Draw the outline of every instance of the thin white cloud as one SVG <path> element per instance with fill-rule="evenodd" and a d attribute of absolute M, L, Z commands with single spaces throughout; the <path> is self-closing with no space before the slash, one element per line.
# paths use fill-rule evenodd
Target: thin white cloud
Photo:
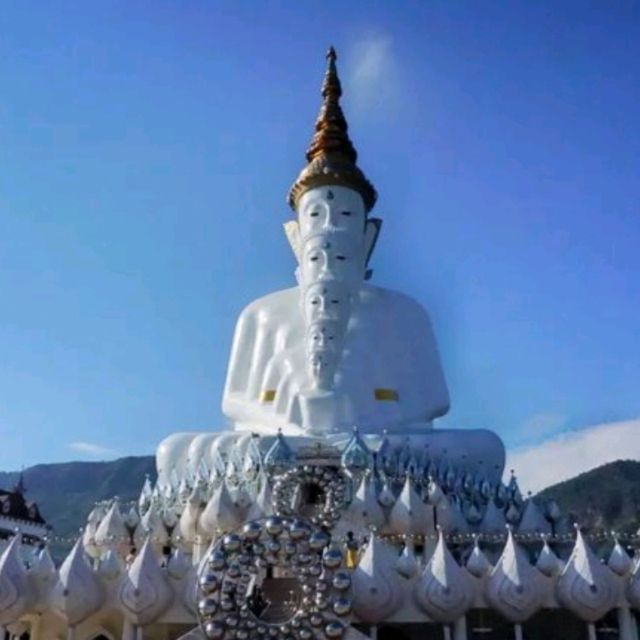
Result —
<path fill-rule="evenodd" d="M 602 424 L 553 436 L 537 445 L 508 452 L 507 461 L 507 469 L 514 468 L 522 489 L 537 492 L 547 487 L 609 462 L 621 459 L 640 459 L 640 418 L 626 421 Z"/>
<path fill-rule="evenodd" d="M 119 454 L 116 450 L 94 443 L 78 441 L 67 444 L 69 448 L 74 451 L 80 453 L 94 457 L 109 457 L 117 455 Z"/>
<path fill-rule="evenodd" d="M 567 417 L 561 414 L 549 412 L 542 412 L 534 415 L 525 422 L 522 426 L 523 434 L 528 438 L 537 438 L 548 435 L 561 429 L 567 424 Z"/>
<path fill-rule="evenodd" d="M 567 425 L 567 417 L 559 413 L 547 412 L 543 411 L 533 415 L 521 425 L 519 429 L 513 434 L 518 448 L 531 446 L 552 435 L 559 435 Z"/>
<path fill-rule="evenodd" d="M 396 110 L 399 104 L 399 67 L 396 61 L 391 37 L 383 33 L 370 33 L 356 40 L 353 44 L 350 57 L 351 61 L 348 70 L 348 98 L 352 106 L 365 115 L 375 116 L 388 115 L 389 110 Z"/>

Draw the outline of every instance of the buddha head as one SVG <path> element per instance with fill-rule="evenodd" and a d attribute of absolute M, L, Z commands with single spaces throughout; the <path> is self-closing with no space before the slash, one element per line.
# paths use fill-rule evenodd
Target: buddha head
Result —
<path fill-rule="evenodd" d="M 298 224 L 301 238 L 303 239 L 321 232 L 341 230 L 356 237 L 362 237 L 366 221 L 366 211 L 362 197 L 355 191 L 346 187 L 336 185 L 311 189 L 303 193 L 297 205 Z"/>

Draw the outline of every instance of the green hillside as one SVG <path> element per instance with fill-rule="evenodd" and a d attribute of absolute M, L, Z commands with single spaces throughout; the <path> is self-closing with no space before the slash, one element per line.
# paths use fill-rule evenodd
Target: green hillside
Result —
<path fill-rule="evenodd" d="M 129 457 L 107 462 L 75 462 L 37 465 L 26 469 L 24 475 L 28 499 L 36 501 L 44 518 L 53 528 L 53 534 L 57 536 L 75 536 L 84 524 L 87 516 L 96 501 L 118 496 L 124 501 L 137 498 L 147 473 L 154 481 L 156 474 L 154 457 Z M 17 483 L 19 472 L 0 472 L 0 488 L 10 489 Z"/>
<path fill-rule="evenodd" d="M 571 520 L 591 529 L 604 529 L 627 533 L 635 533 L 640 526 L 640 461 L 620 460 L 602 466 L 550 487 L 539 493 L 541 497 L 555 499 L 565 514 L 572 514 Z"/>

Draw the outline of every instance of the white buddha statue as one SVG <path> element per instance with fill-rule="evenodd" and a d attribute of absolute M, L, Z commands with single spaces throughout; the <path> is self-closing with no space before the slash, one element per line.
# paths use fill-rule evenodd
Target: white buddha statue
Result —
<path fill-rule="evenodd" d="M 356 164 L 357 154 L 347 134 L 347 124 L 339 104 L 341 90 L 335 66 L 335 54 L 332 49 L 322 92 L 323 102 L 312 143 L 307 153 L 308 164 L 292 188 L 288 199 L 298 218 L 284 226 L 299 265 L 296 274 L 298 286 L 270 294 L 248 305 L 237 322 L 223 399 L 223 411 L 239 428 L 270 434 L 277 428 L 294 435 L 344 432 L 357 424 L 364 433 L 390 432 L 419 433 L 430 427 L 433 419 L 448 412 L 449 397 L 428 313 L 409 296 L 367 284 L 368 265 L 382 221 L 368 216 L 375 203 L 377 193 Z"/>

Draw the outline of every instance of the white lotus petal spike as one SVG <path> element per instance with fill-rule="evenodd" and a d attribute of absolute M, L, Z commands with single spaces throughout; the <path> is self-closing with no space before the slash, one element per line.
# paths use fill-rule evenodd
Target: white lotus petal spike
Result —
<path fill-rule="evenodd" d="M 133 505 L 128 512 L 124 520 L 124 524 L 130 529 L 134 530 L 140 522 L 140 518 L 136 509 Z"/>
<path fill-rule="evenodd" d="M 99 575 L 109 581 L 114 580 L 120 576 L 124 569 L 124 566 L 118 554 L 112 549 L 108 549 L 101 559 L 99 564 L 98 571 Z"/>
<path fill-rule="evenodd" d="M 434 528 L 433 508 L 425 504 L 412 486 L 411 478 L 407 476 L 401 493 L 394 505 L 389 516 L 389 531 L 398 535 L 432 532 Z"/>
<path fill-rule="evenodd" d="M 578 529 L 575 545 L 570 557 L 558 580 L 556 587 L 556 595 L 561 604 L 585 621 L 594 622 L 600 618 L 616 604 L 616 591 L 612 582 L 612 572 L 607 566 L 602 564 L 589 547 L 583 537 L 582 533 Z"/>
<path fill-rule="evenodd" d="M 181 579 L 188 573 L 192 565 L 190 558 L 182 549 L 179 548 L 174 551 L 169 560 L 167 567 L 167 572 L 172 578 Z"/>
<path fill-rule="evenodd" d="M 216 489 L 201 515 L 199 525 L 201 530 L 212 536 L 218 530 L 226 532 L 232 531 L 242 523 L 244 516 L 243 510 L 238 507 L 231 497 L 226 482 L 222 481 Z"/>
<path fill-rule="evenodd" d="M 178 525 L 179 534 L 184 542 L 191 544 L 194 542 L 197 534 L 198 521 L 200 517 L 201 508 L 198 496 L 192 495 L 196 492 L 195 488 L 189 499 L 185 503 Z"/>
<path fill-rule="evenodd" d="M 159 508 L 156 502 L 152 502 L 148 509 L 142 517 L 141 522 L 141 527 L 148 537 L 150 537 L 159 546 L 163 546 L 167 544 L 169 540 L 169 536 L 166 528 L 160 513 Z"/>
<path fill-rule="evenodd" d="M 103 603 L 103 593 L 99 583 L 85 556 L 81 539 L 79 539 L 61 566 L 58 573 L 58 580 L 52 592 L 51 601 L 53 607 L 66 621 L 69 626 L 73 627 L 83 621 L 100 608 Z"/>
<path fill-rule="evenodd" d="M 28 609 L 34 595 L 29 584 L 26 568 L 20 556 L 21 537 L 18 533 L 13 538 L 0 558 L 0 625 L 6 625 L 19 619 Z"/>
<path fill-rule="evenodd" d="M 42 583 L 46 583 L 53 582 L 57 575 L 57 571 L 54 562 L 47 546 L 46 546 L 38 552 L 33 566 L 31 571 L 38 581 Z"/>
<path fill-rule="evenodd" d="M 470 574 L 479 579 L 485 577 L 491 572 L 493 568 L 486 556 L 479 546 L 478 539 L 476 538 L 472 552 L 467 560 L 466 567 Z"/>
<path fill-rule="evenodd" d="M 118 604 L 128 620 L 135 625 L 143 626 L 153 623 L 169 608 L 173 598 L 173 591 L 164 572 L 160 567 L 150 539 L 147 539 L 119 586 L 117 597 Z"/>
<path fill-rule="evenodd" d="M 547 540 L 545 539 L 543 547 L 538 557 L 536 564 L 536 568 L 544 575 L 550 578 L 559 575 L 562 571 L 564 567 L 564 563 L 560 560 L 549 546 Z"/>
<path fill-rule="evenodd" d="M 442 530 L 440 528 L 437 545 L 435 551 L 416 584 L 414 593 L 417 605 L 433 620 L 443 623 L 452 623 L 461 617 L 471 606 L 473 599 L 473 590 L 468 573 L 465 569 L 459 566 L 449 551 L 445 542 Z"/>
<path fill-rule="evenodd" d="M 445 497 L 436 507 L 437 521 L 438 525 L 447 533 L 454 533 L 459 534 L 469 532 L 469 525 L 462 512 L 458 503 L 452 503 Z"/>
<path fill-rule="evenodd" d="M 273 514 L 273 502 L 271 485 L 266 474 L 261 474 L 260 479 L 260 488 L 257 497 L 247 514 L 247 520 L 259 519 L 261 517 L 265 517 Z"/>
<path fill-rule="evenodd" d="M 485 583 L 485 597 L 492 607 L 513 623 L 523 622 L 539 609 L 542 604 L 544 593 L 542 587 L 540 574 L 536 568 L 532 567 L 524 551 L 516 544 L 511 529 L 509 529 L 506 545 L 500 558 Z"/>
<path fill-rule="evenodd" d="M 640 609 L 640 561 L 636 561 L 633 567 L 632 572 L 627 585 L 626 594 L 627 599 L 633 608 Z"/>
<path fill-rule="evenodd" d="M 396 498 L 392 491 L 388 481 L 385 481 L 378 498 L 380 505 L 385 508 L 391 508 L 394 504 L 396 502 Z"/>
<path fill-rule="evenodd" d="M 402 552 L 396 563 L 396 569 L 399 574 L 408 579 L 415 577 L 417 575 L 419 568 L 417 559 L 415 553 L 413 540 L 405 540 L 405 544 Z"/>
<path fill-rule="evenodd" d="M 631 559 L 617 539 L 610 555 L 607 563 L 610 569 L 619 576 L 624 576 L 631 571 L 633 564 Z"/>
<path fill-rule="evenodd" d="M 369 474 L 365 474 L 362 478 L 357 491 L 353 499 L 347 508 L 342 514 L 336 528 L 336 535 L 344 534 L 348 531 L 366 531 L 373 527 L 376 531 L 382 529 L 385 523 L 385 515 L 378 501 L 376 493 L 375 483 L 371 478 Z"/>
<path fill-rule="evenodd" d="M 396 613 L 402 604 L 402 588 L 395 567 L 397 561 L 396 550 L 376 536 L 372 535 L 368 546 L 352 576 L 352 588 L 354 613 L 364 622 L 375 624 L 382 621 Z"/>
<path fill-rule="evenodd" d="M 503 511 L 496 504 L 492 497 L 488 502 L 481 526 L 481 531 L 487 533 L 503 533 L 506 525 L 506 520 Z"/>
<path fill-rule="evenodd" d="M 542 511 L 534 501 L 533 499 L 529 498 L 524 507 L 522 517 L 518 529 L 518 533 L 530 533 L 551 534 L 552 532 L 551 525 L 545 517 Z"/>
<path fill-rule="evenodd" d="M 128 533 L 125 526 L 123 518 L 120 511 L 118 501 L 114 500 L 111 506 L 97 528 L 95 536 L 95 541 L 98 547 L 116 547 L 129 539 Z"/>

